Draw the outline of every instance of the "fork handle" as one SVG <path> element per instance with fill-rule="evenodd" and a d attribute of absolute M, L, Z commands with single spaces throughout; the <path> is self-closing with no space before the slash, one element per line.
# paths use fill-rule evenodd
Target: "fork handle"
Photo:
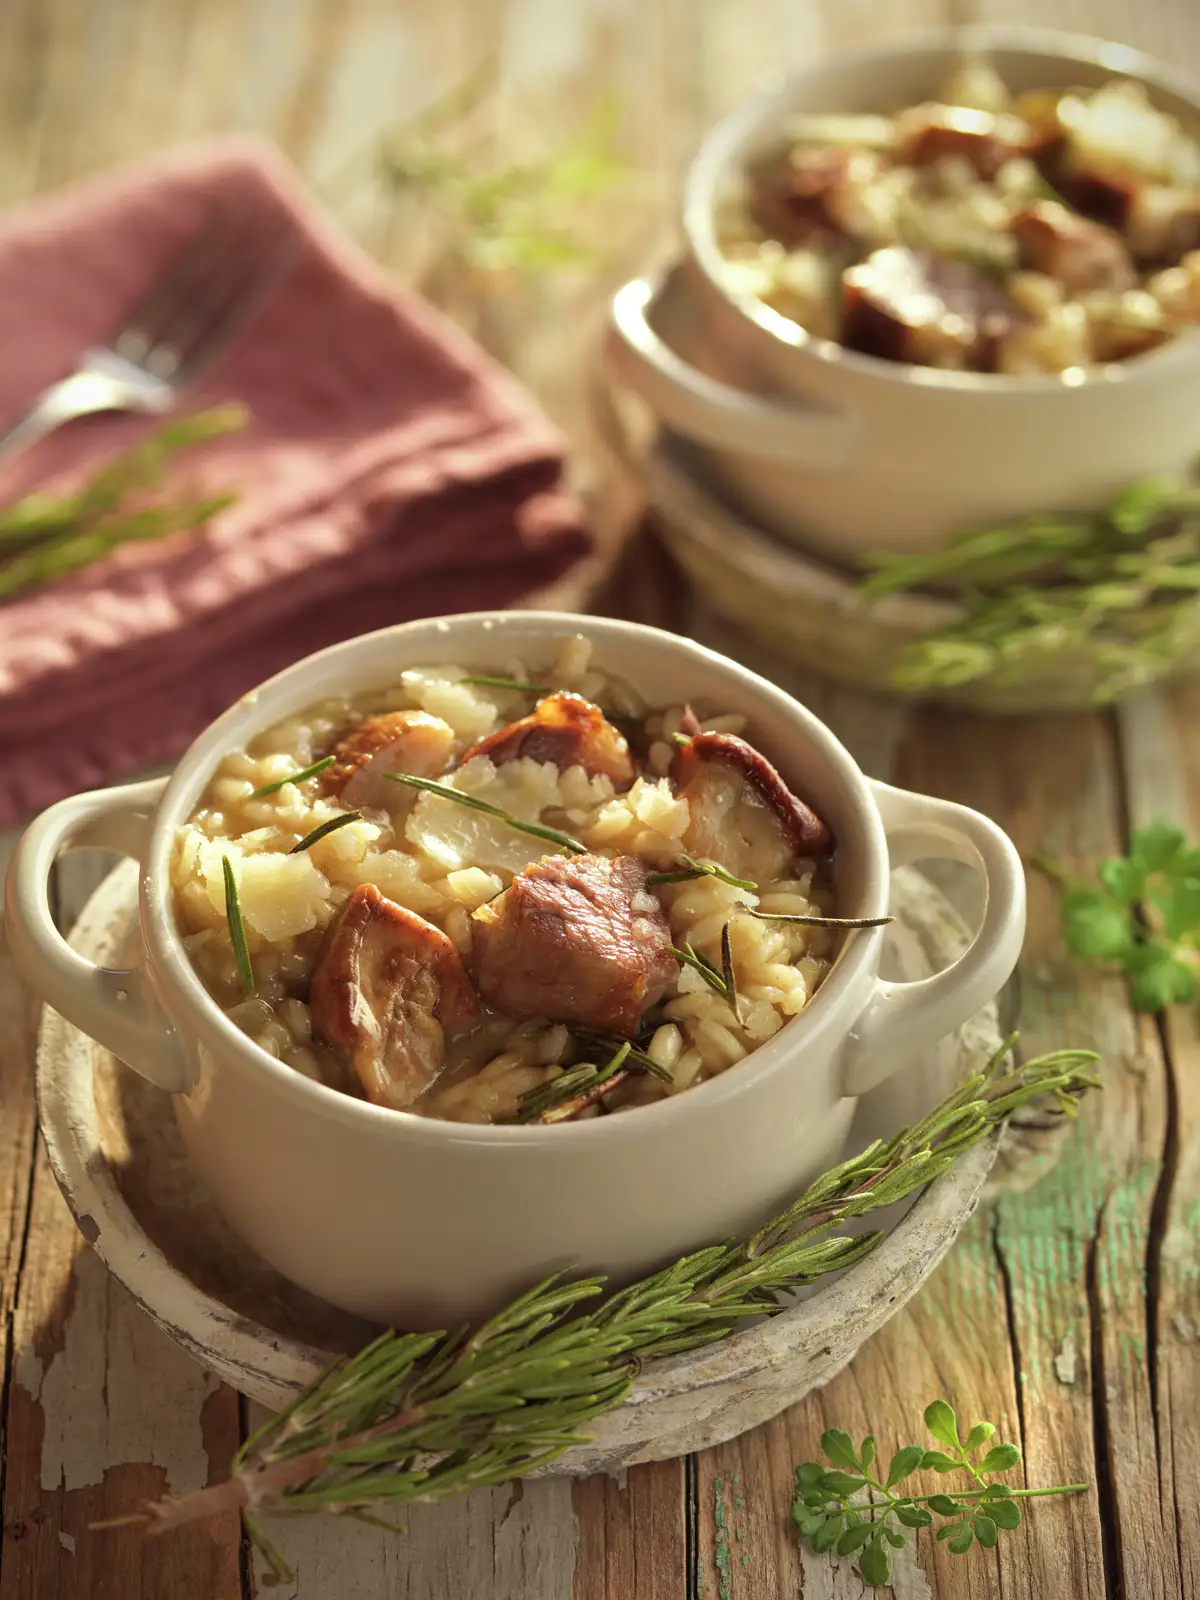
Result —
<path fill-rule="evenodd" d="M 154 392 L 163 386 L 146 384 L 135 390 L 125 377 L 104 369 L 103 364 L 85 366 L 46 389 L 28 410 L 0 433 L 0 459 L 7 458 L 32 445 L 65 423 L 82 416 L 113 410 L 135 409 L 149 411 L 164 410 L 169 402 L 169 394 Z M 91 351 L 86 359 L 90 362 L 105 353 Z"/>

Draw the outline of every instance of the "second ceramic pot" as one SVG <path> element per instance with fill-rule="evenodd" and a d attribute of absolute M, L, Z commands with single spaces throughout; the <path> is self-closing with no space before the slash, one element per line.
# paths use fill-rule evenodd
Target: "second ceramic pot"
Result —
<path fill-rule="evenodd" d="M 745 103 L 709 133 L 689 173 L 682 198 L 689 314 L 662 327 L 656 316 L 655 284 L 642 278 L 625 285 L 613 301 L 607 359 L 617 380 L 640 393 L 667 427 L 709 447 L 713 479 L 734 504 L 769 530 L 826 559 L 854 567 L 868 550 L 924 552 L 963 528 L 1035 512 L 1096 507 L 1141 476 L 1185 471 L 1200 445 L 1200 337 L 1184 337 L 1136 360 L 1056 375 L 1022 377 L 953 372 L 883 361 L 816 338 L 725 280 L 713 217 L 720 200 L 736 185 L 747 157 L 769 143 L 790 112 L 887 111 L 931 98 L 964 50 L 984 52 L 1011 89 L 1097 85 L 1118 74 L 1144 80 L 1156 104 L 1194 128 L 1200 125 L 1200 94 L 1156 62 L 1122 46 L 1037 30 L 980 28 L 918 35 L 832 59 L 793 76 L 782 90 Z"/>

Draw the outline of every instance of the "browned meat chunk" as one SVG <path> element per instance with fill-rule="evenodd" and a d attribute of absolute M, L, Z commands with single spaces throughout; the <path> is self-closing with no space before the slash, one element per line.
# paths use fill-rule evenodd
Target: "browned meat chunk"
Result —
<path fill-rule="evenodd" d="M 347 808 L 394 809 L 405 791 L 387 778 L 387 773 L 400 772 L 430 778 L 444 771 L 449 761 L 454 736 L 451 727 L 441 719 L 415 709 L 370 715 L 343 736 L 331 750 L 336 762 L 320 776 L 321 793 L 338 797 Z"/>
<path fill-rule="evenodd" d="M 1012 231 L 1017 240 L 1023 265 L 1056 279 L 1070 296 L 1096 289 L 1119 291 L 1132 288 L 1137 278 L 1128 249 L 1121 238 L 1108 227 L 1076 215 L 1055 201 L 1044 201 L 1017 213 L 1011 222 Z"/>
<path fill-rule="evenodd" d="M 599 708 L 579 695 L 560 691 L 541 700 L 533 713 L 485 738 L 466 752 L 463 762 L 484 754 L 498 765 L 517 758 L 528 758 L 541 763 L 552 762 L 562 770 L 579 765 L 591 775 L 607 775 L 618 789 L 630 786 L 635 775 L 627 740 L 605 717 Z"/>
<path fill-rule="evenodd" d="M 856 193 L 879 169 L 876 158 L 865 152 L 830 146 L 797 145 L 782 155 L 759 167 L 752 178 L 751 212 L 766 234 L 791 247 L 817 234 L 847 235 L 853 232 L 853 218 Z"/>
<path fill-rule="evenodd" d="M 644 1013 L 678 975 L 679 965 L 669 951 L 671 932 L 657 899 L 646 889 L 646 867 L 634 857 L 548 856 L 516 876 L 507 891 L 474 913 L 474 973 L 481 997 L 503 1013 L 518 1018 L 543 1016 L 557 1022 L 585 1025 L 629 1037 L 635 1036 Z"/>
<path fill-rule="evenodd" d="M 1001 286 L 968 263 L 899 247 L 879 249 L 843 274 L 843 343 L 849 347 L 888 360 L 944 367 L 991 370 L 999 341 L 1021 318 L 1017 307 Z"/>
<path fill-rule="evenodd" d="M 965 159 L 982 179 L 992 179 L 1007 160 L 1018 154 L 1023 129 L 1014 119 L 964 107 L 926 103 L 912 108 L 897 117 L 896 159 L 900 164 L 921 167 L 930 165 L 943 157 L 954 156 Z"/>
<path fill-rule="evenodd" d="M 765 883 L 783 876 L 795 857 L 825 855 L 832 847 L 831 833 L 822 820 L 789 790 L 777 770 L 751 745 L 732 734 L 700 733 L 678 749 L 670 772 L 681 796 L 688 801 L 690 818 L 684 842 L 692 855 L 718 863 L 737 876 Z"/>
<path fill-rule="evenodd" d="M 363 884 L 352 892 L 329 927 L 312 979 L 309 1001 L 315 1034 L 347 1057 L 369 1101 L 398 1110 L 408 1107 L 433 1082 L 445 1063 L 447 1041 L 475 1025 L 479 1015 L 476 997 L 458 951 L 446 935 L 420 917 L 387 899 L 373 884 Z"/>

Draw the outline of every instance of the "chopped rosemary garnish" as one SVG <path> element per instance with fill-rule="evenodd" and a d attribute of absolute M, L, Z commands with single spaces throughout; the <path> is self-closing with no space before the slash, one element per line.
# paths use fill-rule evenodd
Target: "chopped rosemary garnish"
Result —
<path fill-rule="evenodd" d="M 386 773 L 387 778 L 428 792 L 470 808 L 498 818 L 514 829 L 534 837 L 545 839 L 572 853 L 587 854 L 587 847 L 569 835 L 556 829 L 518 819 L 502 808 L 475 796 L 438 781 L 400 773 Z"/>
<path fill-rule="evenodd" d="M 251 793 L 250 799 L 256 799 L 268 796 L 279 791 L 286 784 L 298 784 L 321 773 L 334 764 L 336 757 L 331 754 L 274 782 L 262 786 Z"/>
<path fill-rule="evenodd" d="M 673 1083 L 673 1075 L 668 1068 L 657 1062 L 644 1050 L 631 1043 L 627 1059 L 631 1063 L 635 1064 L 665 1083 Z M 599 1029 L 594 1029 L 582 1026 L 577 1026 L 571 1029 L 575 1035 L 584 1039 L 592 1039 L 614 1049 L 619 1047 L 624 1042 L 618 1036 Z"/>
<path fill-rule="evenodd" d="M 519 1123 L 539 1122 L 549 1124 L 567 1120 L 594 1103 L 630 1075 L 625 1063 L 632 1050 L 630 1043 L 625 1040 L 604 1067 L 598 1067 L 593 1063 L 582 1063 L 566 1070 L 550 1082 L 519 1096 L 521 1108 L 514 1120 Z"/>
<path fill-rule="evenodd" d="M 730 925 L 728 921 L 723 925 L 721 939 L 722 973 L 729 1002 L 740 1025 L 741 1015 L 739 998 L 737 992 L 732 960 Z"/>
<path fill-rule="evenodd" d="M 229 857 L 223 854 L 222 860 L 225 895 L 226 916 L 233 950 L 243 990 L 247 998 L 256 995 L 256 985 L 248 948 L 236 880 Z"/>
<path fill-rule="evenodd" d="M 304 852 L 324 837 L 348 824 L 362 819 L 362 813 L 355 810 L 338 815 L 325 821 L 301 839 L 288 853 L 293 854 Z"/>
<path fill-rule="evenodd" d="M 819 915 L 786 914 L 764 911 L 739 903 L 733 908 L 736 912 L 749 915 L 758 919 L 809 926 L 851 929 L 868 929 L 889 925 L 897 919 L 891 915 L 875 918 L 844 918 Z"/>
<path fill-rule="evenodd" d="M 756 882 L 735 877 L 717 863 L 702 862 L 687 855 L 681 855 L 680 859 L 685 863 L 685 869 L 672 872 L 655 873 L 648 876 L 646 882 L 648 886 L 693 880 L 705 876 L 710 876 L 725 884 L 752 892 L 757 892 L 758 886 Z"/>
<path fill-rule="evenodd" d="M 728 978 L 712 961 L 689 942 L 685 941 L 683 947 L 667 946 L 670 953 L 697 972 L 712 989 L 729 1003 L 739 1024 L 741 1020 L 736 989 L 732 981 L 732 971 L 731 964 Z M 724 957 L 728 927 L 726 923 L 722 936 L 722 952 Z"/>
<path fill-rule="evenodd" d="M 671 736 L 672 742 L 681 748 L 687 746 L 691 741 L 691 736 L 679 731 L 675 731 Z"/>
<path fill-rule="evenodd" d="M 541 694 L 554 692 L 554 685 L 531 682 L 502 676 L 484 675 L 472 675 L 457 680 L 458 684 L 498 688 L 506 690 Z"/>

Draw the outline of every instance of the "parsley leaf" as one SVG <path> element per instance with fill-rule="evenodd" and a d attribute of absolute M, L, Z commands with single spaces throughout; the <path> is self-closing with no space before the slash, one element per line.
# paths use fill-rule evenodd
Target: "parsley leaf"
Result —
<path fill-rule="evenodd" d="M 1051 862 L 1036 863 L 1061 886 L 1060 919 L 1065 942 L 1072 954 L 1087 960 L 1117 963 L 1129 980 L 1132 1003 L 1138 1010 L 1157 1011 L 1168 1005 L 1193 1001 L 1200 990 L 1200 848 L 1189 846 L 1182 830 L 1164 822 L 1133 831 L 1128 856 L 1104 860 L 1098 867 L 1098 885 L 1077 880 Z"/>

